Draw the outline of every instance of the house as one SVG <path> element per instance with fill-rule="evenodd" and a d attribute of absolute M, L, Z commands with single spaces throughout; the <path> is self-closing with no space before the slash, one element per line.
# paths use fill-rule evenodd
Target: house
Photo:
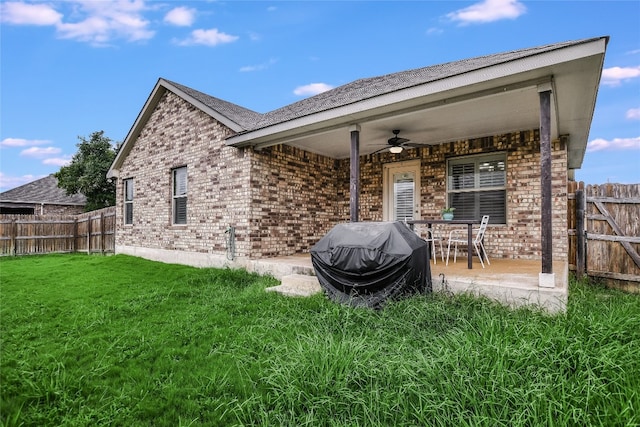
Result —
<path fill-rule="evenodd" d="M 258 113 L 165 79 L 159 79 L 130 130 L 107 176 L 117 178 L 117 202 L 118 218 L 116 252 L 199 266 L 250 266 L 253 261 L 306 252 L 337 223 L 348 221 L 381 221 L 437 217 L 444 206 L 455 206 L 458 218 L 491 216 L 485 244 L 492 258 L 534 260 L 540 261 L 540 286 L 554 286 L 553 261 L 567 261 L 567 182 L 582 165 L 595 104 L 608 37 L 597 37 L 506 52 L 368 78 L 364 78 L 267 113 Z"/>
<path fill-rule="evenodd" d="M 67 195 L 65 190 L 58 187 L 58 179 L 52 174 L 45 177 L 1 193 L 0 194 L 0 214 L 54 215 L 75 215 L 84 212 L 84 208 L 86 204 L 86 197 L 81 194 Z"/>

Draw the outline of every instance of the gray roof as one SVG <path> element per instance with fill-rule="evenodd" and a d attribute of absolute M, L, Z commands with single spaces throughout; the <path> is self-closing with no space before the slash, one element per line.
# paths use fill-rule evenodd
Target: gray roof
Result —
<path fill-rule="evenodd" d="M 244 129 L 252 129 L 258 121 L 262 118 L 262 114 L 256 112 L 229 102 L 203 93 L 188 87 L 166 79 L 162 79 L 173 85 L 185 93 L 206 105 L 225 117 L 234 122 Z"/>
<path fill-rule="evenodd" d="M 255 130 L 323 111 L 347 105 L 378 96 L 480 69 L 563 48 L 568 46 L 591 42 L 597 38 L 571 41 L 483 56 L 389 74 L 381 76 L 361 79 L 319 94 L 264 114 L 261 119 L 251 130 Z"/>
<path fill-rule="evenodd" d="M 0 202 L 25 203 L 39 203 L 63 205 L 80 205 L 84 206 L 86 203 L 86 197 L 82 194 L 67 195 L 64 189 L 58 187 L 58 180 L 53 174 L 1 193 L 0 194 Z"/>
<path fill-rule="evenodd" d="M 211 96 L 171 81 L 166 80 L 199 101 L 241 126 L 246 131 L 252 131 L 309 115 L 355 103 L 378 96 L 481 69 L 497 65 L 574 45 L 588 43 L 598 38 L 564 42 L 488 55 L 393 73 L 381 76 L 358 79 L 358 80 L 266 113 L 262 114 Z"/>

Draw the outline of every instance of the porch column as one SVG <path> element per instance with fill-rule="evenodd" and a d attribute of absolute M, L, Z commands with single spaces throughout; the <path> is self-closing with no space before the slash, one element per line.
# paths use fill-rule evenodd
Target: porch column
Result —
<path fill-rule="evenodd" d="M 350 127 L 351 142 L 350 157 L 350 222 L 359 222 L 359 203 L 360 181 L 359 144 L 359 138 L 360 126 L 356 124 Z"/>
<path fill-rule="evenodd" d="M 539 97 L 540 101 L 540 152 L 541 188 L 541 241 L 542 263 L 542 272 L 540 273 L 539 284 L 542 287 L 554 287 L 555 283 L 552 265 L 553 257 L 552 234 L 552 194 L 551 129 L 551 84 L 549 83 L 538 86 Z"/>

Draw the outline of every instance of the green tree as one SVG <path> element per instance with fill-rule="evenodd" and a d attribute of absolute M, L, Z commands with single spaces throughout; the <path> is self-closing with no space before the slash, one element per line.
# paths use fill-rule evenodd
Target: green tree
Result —
<path fill-rule="evenodd" d="M 115 205 L 116 193 L 116 184 L 107 178 L 106 174 L 116 156 L 116 150 L 110 138 L 104 136 L 104 131 L 98 131 L 91 134 L 88 140 L 83 137 L 77 137 L 81 142 L 77 143 L 78 150 L 68 166 L 64 166 L 54 175 L 58 180 L 58 186 L 66 190 L 67 195 L 80 193 L 85 195 L 87 200 L 85 211 L 90 211 Z"/>

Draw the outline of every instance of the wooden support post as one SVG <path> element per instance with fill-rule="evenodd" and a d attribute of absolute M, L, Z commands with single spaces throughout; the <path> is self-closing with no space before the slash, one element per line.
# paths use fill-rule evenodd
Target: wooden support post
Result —
<path fill-rule="evenodd" d="M 539 93 L 540 103 L 540 149 L 541 155 L 540 159 L 541 181 L 541 232 L 542 274 L 551 274 L 553 271 L 552 263 L 553 259 L 552 232 L 553 228 L 552 223 L 552 184 L 551 140 L 551 110 L 550 108 L 551 96 L 550 84 L 548 88 L 540 89 Z"/>
<path fill-rule="evenodd" d="M 586 272 L 586 248 L 585 215 L 586 201 L 584 191 L 583 189 L 578 189 L 575 194 L 576 212 L 576 220 L 575 224 L 576 228 L 576 274 L 577 278 L 582 278 Z"/>
<path fill-rule="evenodd" d="M 359 139 L 360 125 L 352 125 L 350 129 L 351 139 L 350 162 L 350 222 L 359 222 L 359 203 L 360 181 L 359 144 Z"/>

